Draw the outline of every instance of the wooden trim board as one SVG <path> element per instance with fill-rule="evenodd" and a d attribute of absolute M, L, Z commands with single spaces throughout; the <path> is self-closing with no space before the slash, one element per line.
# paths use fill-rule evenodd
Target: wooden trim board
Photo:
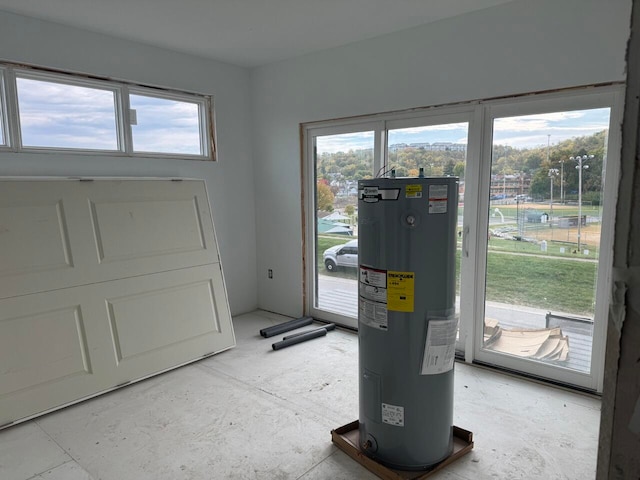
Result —
<path fill-rule="evenodd" d="M 359 447 L 359 423 L 357 420 L 331 431 L 332 441 L 335 445 L 356 461 L 383 480 L 420 480 L 425 479 L 466 454 L 472 450 L 474 444 L 472 432 L 463 429 L 455 426 L 453 428 L 454 445 L 452 454 L 444 460 L 427 471 L 408 471 L 389 468 L 377 462 L 364 454 Z"/>

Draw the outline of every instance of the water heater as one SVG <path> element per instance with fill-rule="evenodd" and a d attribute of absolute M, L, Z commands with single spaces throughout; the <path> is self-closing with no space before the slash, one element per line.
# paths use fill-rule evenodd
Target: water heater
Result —
<path fill-rule="evenodd" d="M 458 179 L 454 177 L 378 178 L 359 181 L 358 223 L 359 263 L 359 428 L 361 449 L 368 456 L 387 466 L 408 470 L 426 469 L 449 456 L 453 447 L 453 368 L 457 322 L 455 314 L 455 269 Z"/>

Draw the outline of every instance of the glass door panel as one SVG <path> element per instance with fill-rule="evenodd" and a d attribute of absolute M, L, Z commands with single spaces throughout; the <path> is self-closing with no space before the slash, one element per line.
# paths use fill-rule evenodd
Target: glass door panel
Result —
<path fill-rule="evenodd" d="M 539 114 L 494 118 L 489 194 L 484 315 L 480 355 L 494 363 L 547 377 L 555 377 L 547 367 L 588 375 L 592 374 L 596 296 L 603 217 L 604 187 L 611 108 L 593 108 Z"/>
<path fill-rule="evenodd" d="M 322 311 L 320 317 L 353 327 L 357 327 L 358 303 L 357 278 L 358 257 L 357 200 L 357 183 L 359 179 L 372 178 L 374 174 L 374 158 L 375 136 L 374 130 L 360 132 L 314 136 L 315 193 L 314 197 L 315 207 L 315 263 L 314 267 L 315 279 L 315 288 L 313 301 L 314 309 Z"/>
<path fill-rule="evenodd" d="M 394 169 L 397 177 L 410 176 L 417 177 L 422 169 L 425 176 L 456 176 L 460 178 L 459 187 L 458 226 L 458 241 L 456 259 L 456 316 L 460 318 L 461 255 L 463 240 L 465 185 L 465 173 L 467 161 L 469 122 L 459 122 L 424 126 L 420 125 L 404 128 L 389 129 L 387 133 L 388 143 L 387 156 L 388 160 L 387 169 Z M 460 341 L 458 330 L 457 349 L 464 350 L 463 346 Z"/>

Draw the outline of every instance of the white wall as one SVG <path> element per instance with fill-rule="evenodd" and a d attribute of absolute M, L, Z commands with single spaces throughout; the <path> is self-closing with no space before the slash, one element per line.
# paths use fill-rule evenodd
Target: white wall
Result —
<path fill-rule="evenodd" d="M 521 0 L 515 2 L 401 32 L 263 67 L 252 71 L 252 81 L 258 246 L 258 303 L 261 308 L 294 316 L 302 314 L 302 243 L 299 123 L 512 94 L 595 83 L 625 80 L 625 47 L 629 32 L 631 0 Z M 266 274 L 268 268 L 274 268 L 274 280 L 269 280 Z"/>
<path fill-rule="evenodd" d="M 209 191 L 232 313 L 237 314 L 255 309 L 257 305 L 255 203 L 253 184 L 249 90 L 249 72 L 245 69 L 68 27 L 0 11 L 0 59 L 92 74 L 146 84 L 199 92 L 214 95 L 217 123 L 219 162 L 209 162 L 162 159 L 138 159 L 81 155 L 17 154 L 0 153 L 0 175 L 109 176 L 153 176 L 188 177 L 205 179 Z"/>

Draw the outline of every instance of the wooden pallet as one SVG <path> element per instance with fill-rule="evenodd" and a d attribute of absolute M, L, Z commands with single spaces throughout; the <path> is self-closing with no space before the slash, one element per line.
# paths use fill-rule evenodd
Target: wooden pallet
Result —
<path fill-rule="evenodd" d="M 473 446 L 473 436 L 472 432 L 453 426 L 453 453 L 444 460 L 431 468 L 427 471 L 408 471 L 395 469 L 387 467 L 377 462 L 363 453 L 360 448 L 359 435 L 359 423 L 357 420 L 348 424 L 331 431 L 332 441 L 335 445 L 356 461 L 375 474 L 383 480 L 419 480 L 427 478 L 436 472 L 460 458 L 472 450 Z"/>

